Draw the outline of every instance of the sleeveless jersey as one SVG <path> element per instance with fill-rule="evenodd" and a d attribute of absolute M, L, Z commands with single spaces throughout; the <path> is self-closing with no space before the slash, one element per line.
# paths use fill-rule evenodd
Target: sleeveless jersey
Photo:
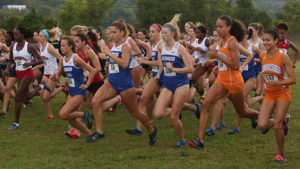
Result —
<path fill-rule="evenodd" d="M 23 49 L 19 51 L 18 52 L 16 48 L 18 43 L 18 42 L 15 43 L 13 49 L 13 55 L 16 65 L 16 71 L 22 71 L 32 68 L 32 66 L 26 67 L 26 68 L 22 65 L 26 63 L 31 63 L 31 55 L 28 51 L 28 43 L 26 40 L 23 48 Z"/>
<path fill-rule="evenodd" d="M 49 75 L 54 74 L 57 70 L 58 66 L 57 64 L 56 57 L 49 53 L 48 51 L 48 47 L 49 43 L 48 42 L 44 50 L 41 49 L 41 57 L 43 61 L 44 69 L 44 73 L 45 75 Z"/>
<path fill-rule="evenodd" d="M 137 60 L 138 56 L 133 56 L 133 53 L 134 51 L 131 46 L 129 42 L 129 39 L 131 39 L 131 37 L 128 37 L 125 43 L 127 43 L 129 46 L 131 50 L 130 59 L 131 57 L 129 66 L 130 70 L 131 68 L 135 68 L 135 67 L 139 66 L 139 64 Z"/>
<path fill-rule="evenodd" d="M 253 71 L 254 65 L 254 57 L 249 63 L 248 65 L 244 67 L 243 72 Z M 247 58 L 248 57 L 242 54 L 240 54 L 240 66 L 242 66 L 245 62 Z M 253 44 L 249 44 L 249 45 L 248 49 L 247 49 L 249 53 L 251 53 L 253 56 L 252 45 Z"/>
<path fill-rule="evenodd" d="M 83 72 L 83 68 L 79 68 L 74 65 L 74 57 L 78 55 L 74 53 L 68 62 L 66 62 L 66 57 L 63 58 L 63 66 L 64 72 L 68 81 L 69 91 L 71 95 L 78 93 L 82 93 L 82 91 L 85 91 L 79 88 L 81 86 L 79 85 L 85 84 Z"/>
<path fill-rule="evenodd" d="M 85 49 L 84 53 L 82 54 L 80 50 L 76 50 L 76 52 L 80 58 L 86 62 L 88 64 L 94 68 L 96 67 L 92 64 L 92 62 L 86 57 L 86 53 L 89 52 L 87 51 L 91 49 L 88 45 Z M 99 73 L 97 73 L 94 78 L 92 82 L 95 83 L 97 83 L 101 81 L 102 79 Z M 87 74 L 88 76 L 88 71 Z"/>
<path fill-rule="evenodd" d="M 157 49 L 159 44 L 161 43 L 161 39 L 155 46 L 153 44 L 152 47 L 152 61 L 157 61 L 158 59 L 158 49 Z M 158 70 L 158 66 L 152 66 L 152 77 L 155 77 L 157 74 Z"/>
<path fill-rule="evenodd" d="M 241 73 L 237 70 L 233 69 L 229 67 L 224 63 L 220 61 L 218 61 L 218 70 L 219 70 L 217 78 L 218 80 L 223 82 L 227 84 L 234 84 L 232 83 L 243 81 L 243 79 Z M 231 39 L 235 38 L 234 36 L 230 36 L 223 46 L 221 46 L 222 42 L 221 40 L 219 43 L 218 54 L 224 59 L 228 60 L 228 61 L 232 62 L 232 58 L 230 52 L 230 51 L 228 48 L 228 44 Z"/>
<path fill-rule="evenodd" d="M 280 81 L 286 79 L 287 79 L 287 73 L 283 65 L 282 59 L 283 53 L 282 53 L 279 51 L 278 51 L 273 58 L 269 58 L 267 52 L 262 53 L 261 56 L 262 71 L 265 83 L 265 91 L 268 92 L 279 92 L 284 89 L 287 88 L 289 88 L 289 86 L 270 86 L 268 83 L 269 80 Z"/>
<path fill-rule="evenodd" d="M 125 84 L 129 84 L 132 82 L 131 77 L 131 73 L 128 65 L 127 69 L 126 67 L 125 69 L 120 66 L 111 58 L 108 59 L 110 59 L 109 68 L 109 72 L 108 79 L 111 83 L 112 82 L 122 85 Z M 123 57 L 122 56 L 122 48 L 125 43 L 126 45 L 126 42 L 124 42 L 124 43 L 118 46 L 116 46 L 114 45 L 111 50 L 112 53 L 119 58 Z"/>
<path fill-rule="evenodd" d="M 286 39 L 282 42 L 278 43 L 277 47 L 280 51 L 281 52 L 285 54 L 288 54 L 289 45 L 287 40 Z"/>
<path fill-rule="evenodd" d="M 166 63 L 168 62 L 172 63 L 173 67 L 176 68 L 184 68 L 185 66 L 185 65 L 181 57 L 179 57 L 178 52 L 178 48 L 180 44 L 177 41 L 174 46 L 171 50 L 167 50 L 166 47 L 166 43 L 163 44 L 162 51 L 162 61 L 164 68 L 164 78 L 163 80 L 164 84 L 176 85 L 178 83 L 182 83 L 182 81 L 188 80 L 187 74 L 175 73 L 177 72 L 172 71 L 166 67 Z"/>

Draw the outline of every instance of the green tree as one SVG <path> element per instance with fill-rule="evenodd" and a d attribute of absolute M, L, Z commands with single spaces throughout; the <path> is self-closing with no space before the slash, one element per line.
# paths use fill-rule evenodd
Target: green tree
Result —
<path fill-rule="evenodd" d="M 3 20 L 2 25 L 1 23 L 0 27 L 5 29 L 8 30 L 13 30 L 16 26 L 17 28 L 18 24 L 22 19 L 22 17 L 16 14 L 12 11 L 8 12 L 7 11 L 6 15 Z"/>
<path fill-rule="evenodd" d="M 300 0 L 298 0 L 291 2 L 287 2 L 281 10 L 281 12 L 276 14 L 277 18 L 276 23 L 283 22 L 287 22 L 289 26 L 289 31 L 292 32 L 299 32 L 300 30 Z"/>
<path fill-rule="evenodd" d="M 91 26 L 97 25 L 101 25 L 104 19 L 104 18 L 109 10 L 117 0 L 67 0 L 69 1 L 65 1 L 61 8 L 59 19 L 62 24 L 64 31 L 68 33 L 73 25 L 78 25 L 76 24 Z"/>

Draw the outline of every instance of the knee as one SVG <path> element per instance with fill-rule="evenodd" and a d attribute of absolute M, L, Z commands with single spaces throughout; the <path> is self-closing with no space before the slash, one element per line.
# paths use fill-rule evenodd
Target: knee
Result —
<path fill-rule="evenodd" d="M 4 93 L 9 93 L 10 92 L 12 88 L 10 87 L 5 87 L 4 89 Z"/>
<path fill-rule="evenodd" d="M 258 120 L 258 124 L 257 125 L 260 130 L 264 130 L 268 129 L 268 124 L 265 122 L 261 122 L 263 121 Z"/>
<path fill-rule="evenodd" d="M 91 100 L 91 107 L 95 108 L 99 108 L 101 104 L 101 101 L 98 100 L 94 98 Z"/>
<path fill-rule="evenodd" d="M 61 111 L 60 113 L 59 111 L 59 117 L 63 120 L 67 120 L 68 118 L 67 113 Z"/>
<path fill-rule="evenodd" d="M 174 114 L 173 112 L 170 116 L 170 120 L 173 122 L 177 121 L 178 119 L 179 121 L 179 113 Z"/>
<path fill-rule="evenodd" d="M 274 130 L 276 131 L 280 130 L 278 131 L 282 130 L 282 122 L 278 121 L 279 120 L 274 120 Z"/>
<path fill-rule="evenodd" d="M 163 117 L 161 113 L 154 112 L 154 118 L 158 120 L 161 120 Z"/>
<path fill-rule="evenodd" d="M 146 96 L 142 95 L 141 99 L 140 104 L 143 104 L 144 102 L 144 104 L 148 102 L 151 98 L 150 98 Z"/>

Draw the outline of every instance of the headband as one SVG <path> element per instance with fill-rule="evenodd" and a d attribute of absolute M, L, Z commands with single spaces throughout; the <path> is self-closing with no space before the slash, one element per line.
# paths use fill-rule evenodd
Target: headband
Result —
<path fill-rule="evenodd" d="M 47 31 L 45 29 L 43 30 L 42 31 L 47 38 L 50 39 L 50 37 Z"/>
<path fill-rule="evenodd" d="M 174 32 L 174 30 L 170 27 L 166 25 L 163 26 L 163 27 L 168 29 L 172 32 Z"/>
<path fill-rule="evenodd" d="M 155 24 L 151 25 L 156 28 L 160 33 L 161 31 L 161 29 L 159 28 L 160 27 Z"/>
<path fill-rule="evenodd" d="M 98 32 L 98 33 L 102 31 L 97 27 L 92 28 Z"/>

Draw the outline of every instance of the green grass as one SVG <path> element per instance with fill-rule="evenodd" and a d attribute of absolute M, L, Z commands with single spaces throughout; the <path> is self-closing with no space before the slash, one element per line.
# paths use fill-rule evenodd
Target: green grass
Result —
<path fill-rule="evenodd" d="M 87 169 L 96 168 L 140 168 L 138 169 L 149 168 L 153 169 L 160 168 L 205 168 L 210 169 L 227 168 L 231 169 L 240 168 L 263 169 L 284 168 L 300 168 L 300 153 L 299 149 L 300 145 L 300 109 L 298 101 L 300 98 L 300 76 L 298 74 L 298 84 L 293 86 L 293 101 L 289 110 L 291 115 L 290 130 L 289 134 L 286 138 L 285 149 L 285 153 L 289 162 L 282 164 L 278 164 L 272 161 L 277 152 L 277 148 L 273 128 L 267 135 L 262 135 L 259 130 L 251 129 L 250 120 L 244 119 L 241 126 L 241 133 L 238 135 L 230 136 L 226 133 L 233 128 L 237 114 L 230 103 L 225 109 L 225 121 L 228 129 L 220 131 L 214 136 L 205 138 L 206 150 L 200 151 L 187 147 L 177 149 L 175 146 L 177 139 L 173 128 L 167 128 L 170 119 L 159 120 L 153 120 L 158 129 L 158 142 L 153 146 L 148 146 L 148 135 L 144 128 L 145 133 L 141 136 L 130 136 L 125 133 L 125 129 L 135 125 L 135 119 L 133 119 L 123 105 L 119 105 L 117 114 L 113 115 L 106 113 L 104 118 L 105 140 L 90 144 L 85 143 L 85 137 L 75 140 L 70 139 L 62 134 L 68 129 L 67 123 L 58 117 L 59 107 L 63 104 L 64 100 L 63 94 L 59 94 L 51 103 L 56 119 L 53 121 L 45 122 L 46 114 L 39 97 L 35 97 L 33 101 L 33 105 L 22 110 L 20 124 L 21 122 L 21 128 L 15 131 L 10 131 L 6 129 L 13 123 L 13 100 L 11 103 L 8 119 L 0 119 L 0 168 L 6 169 L 23 168 L 89 168 Z M 192 114 L 188 111 L 184 111 L 183 122 L 185 136 L 186 140 L 193 139 L 197 136 L 198 128 L 198 122 Z M 296 74 L 300 73 L 300 63 L 296 69 Z M 258 105 L 255 105 L 254 109 L 258 109 Z M 83 109 L 87 109 L 85 105 Z"/>

